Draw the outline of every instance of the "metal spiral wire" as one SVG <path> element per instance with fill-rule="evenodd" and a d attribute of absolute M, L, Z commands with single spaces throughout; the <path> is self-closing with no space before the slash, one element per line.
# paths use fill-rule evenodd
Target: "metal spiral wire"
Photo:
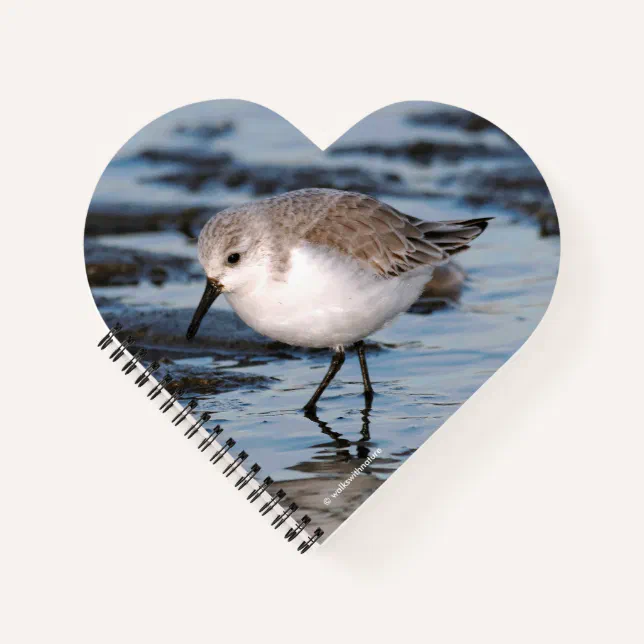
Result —
<path fill-rule="evenodd" d="M 100 341 L 97 346 L 103 351 L 114 342 L 119 344 L 108 357 L 116 363 L 125 353 L 128 348 L 132 347 L 131 356 L 121 371 L 128 375 L 140 365 L 143 369 L 142 360 L 148 352 L 143 348 L 135 349 L 133 335 L 120 342 L 117 335 L 124 330 L 120 323 L 116 323 Z M 165 414 L 185 394 L 185 390 L 178 385 L 170 392 L 169 385 L 175 379 L 168 373 L 152 387 L 146 396 L 154 401 L 164 390 L 169 397 L 158 409 Z M 252 504 L 266 493 L 272 497 L 259 508 L 260 515 L 266 516 L 287 496 L 282 488 L 272 495 L 266 491 L 275 481 L 268 475 L 260 485 L 247 496 L 247 501 Z M 198 443 L 197 448 L 202 452 L 215 445 L 218 437 L 224 431 L 218 424 Z M 136 377 L 135 384 L 139 387 L 145 385 L 160 367 L 160 361 L 153 361 Z M 212 417 L 211 412 L 204 412 L 184 433 L 185 438 L 192 439 Z M 262 468 L 258 463 L 254 463 L 244 475 L 238 478 L 234 488 L 241 490 L 255 478 Z M 194 398 L 184 404 L 183 408 L 171 421 L 176 426 L 181 425 L 195 409 L 199 403 Z M 289 528 L 285 535 L 285 539 L 290 542 L 303 532 L 312 519 L 305 514 L 296 524 L 294 528 Z M 217 463 L 237 444 L 233 438 L 228 438 L 211 456 L 209 460 L 213 465 Z M 225 468 L 222 473 L 227 478 L 233 474 L 249 456 L 243 449 Z M 298 505 L 293 502 L 281 514 L 274 518 L 271 524 L 275 529 L 279 528 L 298 510 Z M 303 555 L 317 542 L 325 532 L 319 527 L 308 538 L 299 544 L 298 551 Z"/>

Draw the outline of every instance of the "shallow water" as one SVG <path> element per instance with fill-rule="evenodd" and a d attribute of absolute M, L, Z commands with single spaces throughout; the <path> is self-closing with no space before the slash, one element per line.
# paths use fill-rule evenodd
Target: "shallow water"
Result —
<path fill-rule="evenodd" d="M 218 422 L 262 467 L 262 477 L 269 474 L 276 480 L 320 479 L 319 492 L 330 491 L 354 469 L 377 447 L 383 450 L 368 472 L 378 482 L 386 478 L 462 405 L 526 340 L 543 316 L 554 289 L 559 259 L 559 236 L 544 234 L 544 212 L 551 232 L 557 220 L 545 184 L 540 183 L 533 165 L 507 136 L 490 125 L 475 131 L 434 122 L 447 107 L 434 104 L 399 104 L 380 112 L 353 128 L 325 155 L 282 119 L 256 106 L 230 101 L 194 105 L 161 118 L 124 146 L 101 179 L 90 209 L 88 228 L 88 243 L 119 253 L 134 250 L 139 254 L 127 269 L 109 273 L 115 267 L 105 259 L 108 285 L 92 287 L 100 309 L 109 321 L 127 312 L 147 315 L 139 343 L 171 358 L 163 367 L 174 375 L 199 374 L 195 390 L 200 410 L 215 411 L 211 426 Z M 407 313 L 368 340 L 368 363 L 376 394 L 371 409 L 365 409 L 358 359 L 353 351 L 318 405 L 318 418 L 306 418 L 300 410 L 327 369 L 330 352 L 310 352 L 271 344 L 210 348 L 189 347 L 175 331 L 152 337 L 148 328 L 157 324 L 161 330 L 172 315 L 187 315 L 196 305 L 204 287 L 193 238 L 209 214 L 189 209 L 222 207 L 298 187 L 294 182 L 310 180 L 313 185 L 347 186 L 342 182 L 375 183 L 371 194 L 418 218 L 451 219 L 479 216 L 496 216 L 489 228 L 458 261 L 468 274 L 463 292 L 429 314 Z M 419 140 L 459 146 L 456 160 L 450 147 L 432 149 L 430 157 L 412 155 L 391 146 L 412 145 Z M 206 332 L 216 337 L 218 315 L 224 316 L 228 305 L 222 297 L 203 325 Z M 169 256 L 191 260 L 189 268 L 182 264 L 163 275 Z M 191 132 L 190 128 L 223 123 L 222 134 Z M 410 114 L 428 114 L 426 128 L 410 122 Z M 163 152 L 165 160 L 145 160 L 149 149 Z M 202 382 L 212 377 L 225 383 L 209 387 Z M 226 161 L 208 161 L 210 155 L 228 154 Z M 298 179 L 289 171 L 306 169 Z M 325 508 L 315 508 L 320 522 Z M 193 160 L 180 157 L 188 151 Z"/>

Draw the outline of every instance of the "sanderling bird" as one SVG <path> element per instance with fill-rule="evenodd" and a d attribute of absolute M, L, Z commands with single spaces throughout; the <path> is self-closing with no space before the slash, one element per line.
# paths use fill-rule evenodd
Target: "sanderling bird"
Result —
<path fill-rule="evenodd" d="M 367 368 L 364 339 L 405 311 L 419 298 L 435 267 L 447 261 L 453 255 L 469 248 L 469 243 L 484 231 L 490 218 L 430 222 L 411 217 L 372 197 L 357 193 L 330 189 L 303 189 L 221 211 L 210 219 L 201 231 L 198 242 L 198 256 L 206 275 L 206 287 L 187 332 L 189 341 L 195 336 L 205 315 L 217 297 L 223 293 L 234 310 L 246 324 L 265 336 L 291 345 L 315 348 L 331 348 L 334 352 L 328 371 L 304 409 L 312 413 L 320 397 L 345 362 L 345 346 L 355 344 L 359 358 L 367 404 L 371 402 L 373 391 Z"/>

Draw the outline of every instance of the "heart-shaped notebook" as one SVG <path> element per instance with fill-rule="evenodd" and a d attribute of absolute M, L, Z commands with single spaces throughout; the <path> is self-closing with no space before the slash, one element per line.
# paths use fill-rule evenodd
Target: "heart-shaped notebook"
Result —
<path fill-rule="evenodd" d="M 279 115 L 254 103 L 219 99 L 187 106 L 160 117 L 141 130 L 119 150 L 98 182 L 88 213 L 85 232 L 86 273 L 99 311 L 112 331 L 100 345 L 134 377 L 191 441 L 242 490 L 244 496 L 304 550 L 324 540 L 454 413 L 530 336 L 550 303 L 559 264 L 558 221 L 549 191 L 538 169 L 513 139 L 491 122 L 466 110 L 431 102 L 400 102 L 369 115 L 323 152 Z"/>

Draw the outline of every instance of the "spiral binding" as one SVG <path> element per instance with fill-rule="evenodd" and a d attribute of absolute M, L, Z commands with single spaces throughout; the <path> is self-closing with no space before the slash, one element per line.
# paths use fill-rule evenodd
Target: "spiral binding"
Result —
<path fill-rule="evenodd" d="M 135 380 L 136 386 L 141 387 L 152 379 L 154 385 L 146 395 L 151 400 L 155 400 L 164 390 L 169 397 L 158 409 L 164 414 L 172 408 L 185 393 L 184 389 L 178 386 L 171 392 L 168 387 L 174 378 L 169 374 L 158 381 L 154 381 L 153 375 L 160 367 L 160 362 L 154 361 L 144 368 L 141 361 L 147 353 L 146 349 L 140 348 L 127 354 L 128 359 L 121 371 L 127 375 L 138 367 L 141 371 Z M 289 543 L 301 535 L 302 540 L 297 549 L 302 555 L 308 551 L 325 533 L 319 526 L 310 536 L 305 530 L 312 520 L 305 514 L 298 522 L 292 517 L 299 507 L 294 501 L 285 509 L 273 519 L 271 524 L 276 530 L 289 520 L 294 527 L 290 527 L 284 537 Z M 266 493 L 272 497 L 259 508 L 260 515 L 265 516 L 275 509 L 286 497 L 284 490 L 280 489 L 272 496 L 266 491 L 275 481 L 268 475 L 261 484 L 253 483 L 257 486 L 246 498 L 252 504 Z M 237 444 L 233 438 L 229 438 L 222 444 L 217 443 L 217 439 L 224 430 L 218 424 L 196 447 L 202 452 L 213 446 L 217 448 L 208 460 L 213 464 L 217 463 Z M 108 357 L 116 363 L 136 341 L 130 334 L 121 343 L 117 335 L 123 331 L 123 326 L 117 322 L 100 341 L 97 346 L 103 351 L 115 341 L 119 344 Z M 183 435 L 191 440 L 212 417 L 211 412 L 205 412 L 190 425 Z M 241 490 L 254 480 L 262 468 L 258 463 L 254 463 L 245 474 L 239 477 L 234 487 Z M 171 421 L 176 426 L 181 425 L 198 406 L 197 399 L 191 399 Z M 249 455 L 243 449 L 225 468 L 222 472 L 227 479 L 245 462 Z"/>

